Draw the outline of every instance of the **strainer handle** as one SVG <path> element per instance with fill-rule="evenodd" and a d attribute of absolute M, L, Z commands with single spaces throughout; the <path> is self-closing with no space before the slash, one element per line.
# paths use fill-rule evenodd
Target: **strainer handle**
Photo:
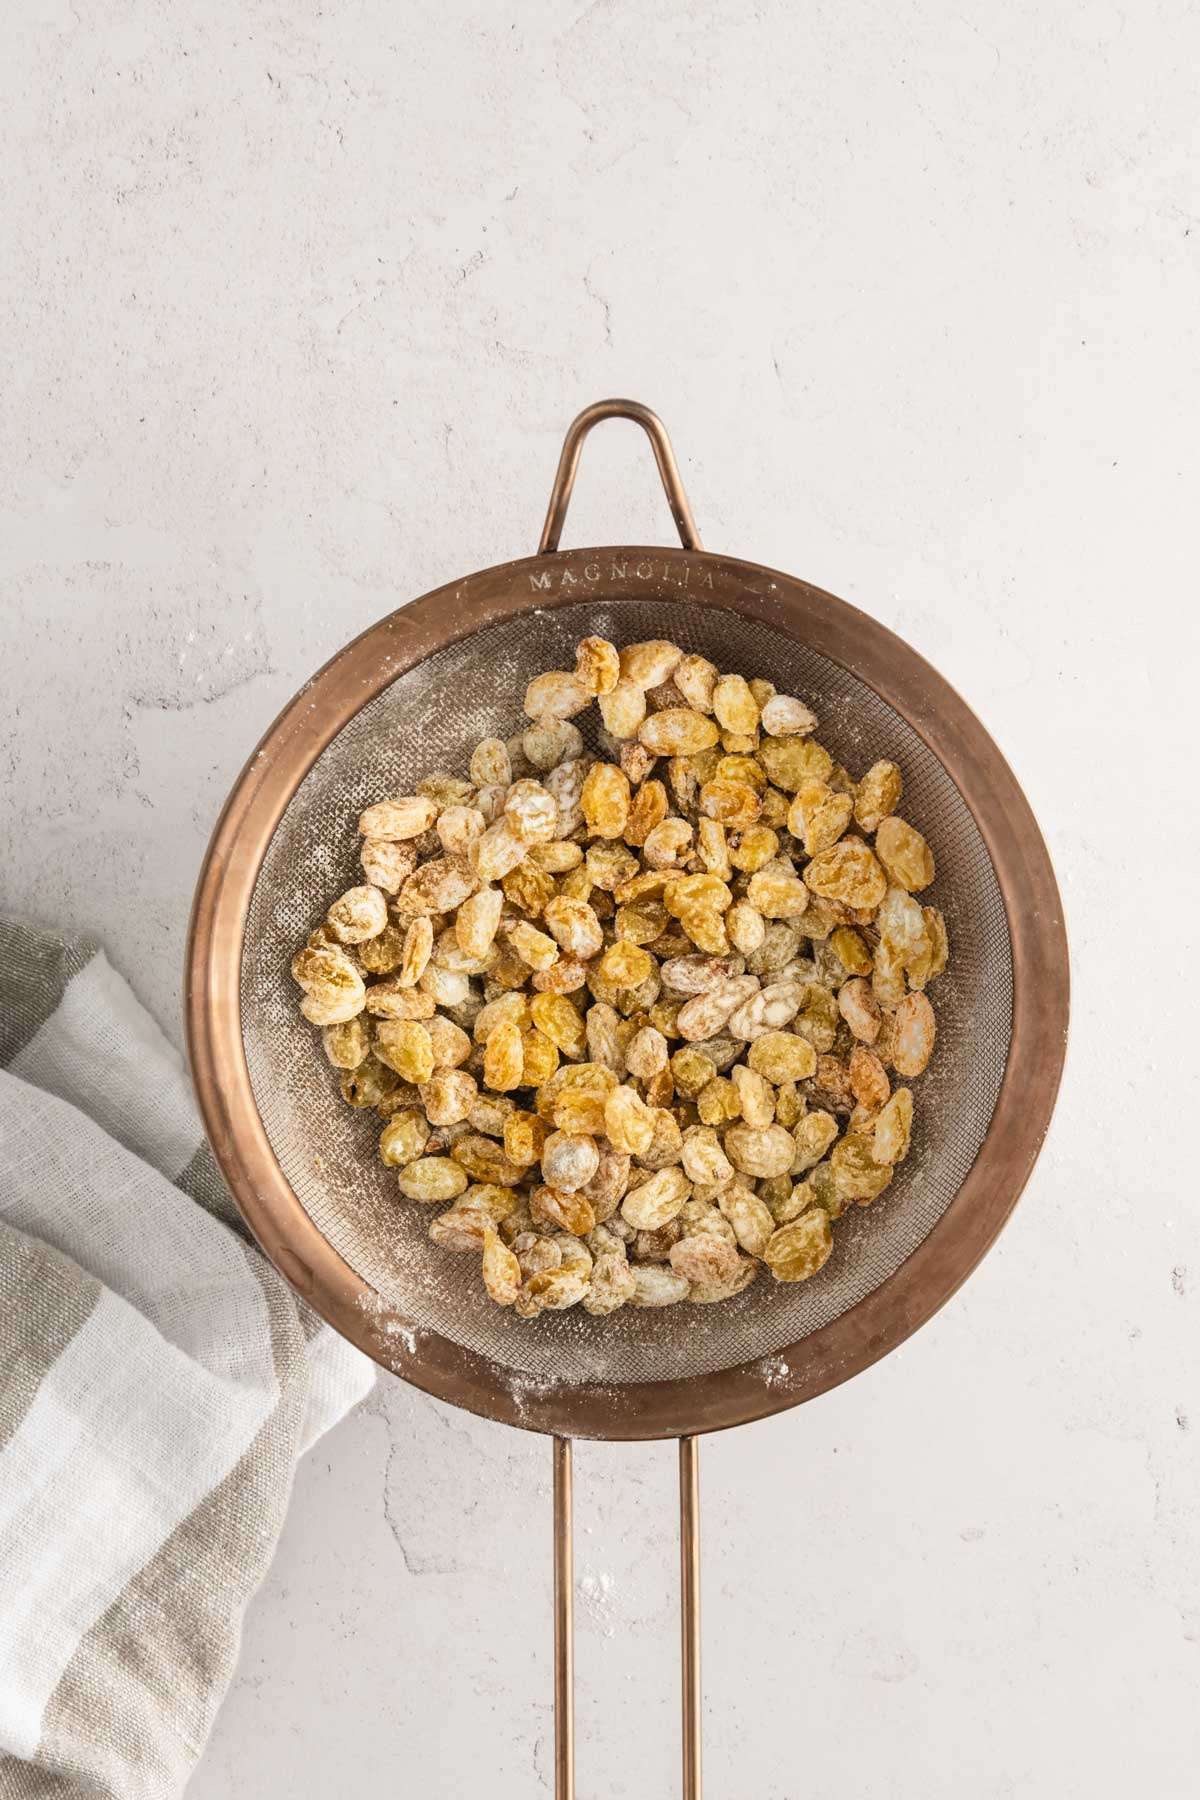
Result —
<path fill-rule="evenodd" d="M 557 1436 L 554 1440 L 554 1574 L 555 1800 L 575 1800 L 574 1758 L 573 1497 L 571 1442 Z M 700 1567 L 698 1441 L 691 1436 L 680 1438 L 680 1510 L 683 1779 L 683 1800 L 702 1800 L 701 1739 L 700 1624 L 699 1593 Z"/>
<path fill-rule="evenodd" d="M 597 402 L 581 411 L 568 428 L 555 477 L 539 548 L 539 554 L 551 554 L 558 550 L 564 522 L 574 486 L 584 439 L 596 423 L 608 418 L 623 418 L 638 424 L 649 438 L 666 495 L 683 547 L 689 550 L 701 550 L 701 541 L 682 482 L 669 437 L 663 423 L 652 410 L 635 401 L 615 398 Z"/>
<path fill-rule="evenodd" d="M 682 1768 L 684 1800 L 702 1800 L 701 1746 L 700 1599 L 700 1539 L 698 1439 L 686 1435 L 679 1442 L 680 1469 L 681 1645 L 682 1695 Z"/>
<path fill-rule="evenodd" d="M 572 1450 L 570 1439 L 554 1438 L 554 1676 L 555 1774 L 555 1800 L 575 1800 L 574 1718 L 573 1527 Z"/>

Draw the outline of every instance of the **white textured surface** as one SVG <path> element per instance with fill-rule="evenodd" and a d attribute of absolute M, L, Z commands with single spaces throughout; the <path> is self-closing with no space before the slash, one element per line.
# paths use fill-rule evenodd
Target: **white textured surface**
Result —
<path fill-rule="evenodd" d="M 519 4 L 143 5 L 124 0 L 14 0 L 3 76 L 4 216 L 0 709 L 4 902 L 49 922 L 89 926 L 174 1034 L 188 895 L 215 811 L 257 735 L 312 667 L 398 599 L 534 544 L 563 426 L 581 403 L 630 391 L 668 419 L 707 543 L 796 571 L 862 603 L 928 653 L 998 733 L 1047 831 L 1068 902 L 1077 983 L 1071 1064 L 1051 1143 L 1008 1234 L 960 1298 L 887 1364 L 803 1411 L 705 1447 L 708 1757 L 712 1800 L 1113 1800 L 1129 1791 L 1185 1800 L 1200 1756 L 1196 1187 L 1185 1138 L 1198 1100 L 1188 956 L 1195 958 L 1195 464 L 1200 362 L 1194 67 L 1200 24 L 1188 6 L 883 6 Z M 360 1789 L 507 1800 L 549 1790 L 549 1450 L 388 1384 L 304 1466 L 277 1567 L 249 1622 L 242 1672 L 190 1794 L 194 1800 L 278 1800 Z M 613 1447 L 579 1452 L 581 1800 L 677 1792 L 672 1451 Z M 642 446 L 614 427 L 590 449 L 569 540 L 661 537 L 665 521 Z"/>

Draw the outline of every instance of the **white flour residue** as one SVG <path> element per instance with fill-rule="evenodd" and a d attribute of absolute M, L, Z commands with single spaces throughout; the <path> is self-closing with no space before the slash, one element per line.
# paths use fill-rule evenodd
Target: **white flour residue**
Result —
<path fill-rule="evenodd" d="M 516 1414 L 520 1418 L 528 1417 L 530 1401 L 544 1400 L 554 1392 L 556 1385 L 555 1381 L 547 1377 L 541 1377 L 508 1368 L 505 1372 L 505 1383 L 511 1396 Z"/>
<path fill-rule="evenodd" d="M 422 1335 L 420 1328 L 399 1316 L 378 1293 L 372 1290 L 366 1290 L 357 1299 L 358 1308 L 373 1319 L 377 1331 L 387 1342 L 389 1347 L 394 1344 L 410 1356 L 417 1356 Z"/>
<path fill-rule="evenodd" d="M 382 1330 L 385 1336 L 390 1340 L 398 1343 L 409 1356 L 415 1356 L 418 1350 L 419 1334 L 417 1329 L 395 1318 L 383 1321 Z"/>
<path fill-rule="evenodd" d="M 613 1579 L 609 1573 L 587 1571 L 580 1578 L 578 1584 L 578 1596 L 588 1616 L 604 1636 L 611 1638 L 615 1633 L 615 1624 L 612 1601 Z"/>

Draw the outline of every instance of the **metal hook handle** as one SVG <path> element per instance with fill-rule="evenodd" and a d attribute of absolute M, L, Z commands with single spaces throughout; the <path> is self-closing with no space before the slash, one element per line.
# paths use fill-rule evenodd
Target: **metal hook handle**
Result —
<path fill-rule="evenodd" d="M 573 490 L 584 439 L 596 423 L 608 418 L 624 418 L 638 424 L 649 438 L 664 489 L 683 547 L 690 550 L 701 550 L 702 546 L 666 429 L 654 412 L 637 402 L 616 398 L 597 402 L 581 411 L 568 428 L 555 477 L 538 554 L 551 554 L 558 550 L 566 514 Z"/>
<path fill-rule="evenodd" d="M 572 1456 L 570 1440 L 554 1438 L 554 1640 L 555 1800 L 575 1800 L 573 1637 L 573 1535 Z M 699 1584 L 700 1571 L 698 1445 L 695 1437 L 682 1437 L 679 1444 L 683 1754 L 682 1758 L 683 1800 L 702 1800 L 700 1638 Z"/>

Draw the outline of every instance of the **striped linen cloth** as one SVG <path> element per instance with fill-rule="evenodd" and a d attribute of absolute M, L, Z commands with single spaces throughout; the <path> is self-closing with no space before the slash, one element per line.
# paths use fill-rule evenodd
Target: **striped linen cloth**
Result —
<path fill-rule="evenodd" d="M 97 947 L 0 921 L 0 1800 L 65 1800 L 69 1796 L 156 1800 L 179 1794 L 202 1748 L 234 1666 L 244 1610 L 274 1553 L 298 1456 L 370 1390 L 371 1365 L 304 1306 L 244 1235 L 202 1135 L 183 1062 Z"/>

